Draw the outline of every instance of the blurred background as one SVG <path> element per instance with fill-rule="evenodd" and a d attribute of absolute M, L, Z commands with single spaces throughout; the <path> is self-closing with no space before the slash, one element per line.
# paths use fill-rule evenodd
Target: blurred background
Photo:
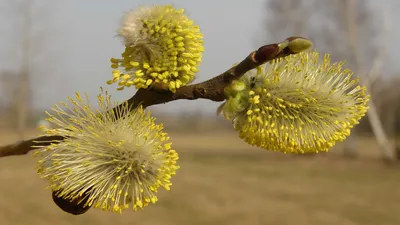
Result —
<path fill-rule="evenodd" d="M 45 189 L 46 183 L 39 179 L 34 169 L 36 160 L 30 155 L 0 158 L 0 225 L 39 224 L 140 224 L 144 225 L 243 224 L 282 225 L 286 224 L 307 225 L 400 225 L 400 177 L 400 142 L 396 143 L 400 126 L 400 88 L 400 73 L 399 52 L 400 26 L 396 25 L 400 18 L 400 2 L 393 0 L 220 0 L 216 1 L 172 0 L 119 0 L 115 1 L 41 0 L 0 0 L 0 132 L 0 146 L 40 134 L 36 127 L 44 124 L 44 111 L 77 92 L 87 92 L 94 101 L 101 85 L 110 91 L 115 99 L 121 101 L 133 95 L 132 88 L 117 93 L 115 86 L 109 86 L 104 83 L 111 77 L 110 58 L 119 56 L 123 50 L 123 44 L 116 34 L 122 16 L 131 9 L 144 5 L 173 3 L 177 7 L 183 7 L 192 19 L 199 24 L 204 34 L 206 48 L 196 83 L 220 74 L 262 45 L 281 41 L 290 36 L 302 36 L 312 40 L 316 49 L 322 53 L 331 53 L 333 61 L 347 60 L 346 67 L 353 70 L 368 88 L 372 97 L 371 110 L 346 141 L 337 145 L 327 154 L 295 156 L 261 150 L 245 144 L 233 130 L 230 122 L 214 115 L 219 103 L 203 100 L 174 102 L 149 108 L 170 134 L 174 147 L 180 154 L 180 169 L 174 178 L 171 192 L 160 192 L 159 202 L 140 212 L 127 211 L 122 215 L 92 210 L 81 216 L 72 216 L 61 211 L 52 201 L 50 192 Z"/>

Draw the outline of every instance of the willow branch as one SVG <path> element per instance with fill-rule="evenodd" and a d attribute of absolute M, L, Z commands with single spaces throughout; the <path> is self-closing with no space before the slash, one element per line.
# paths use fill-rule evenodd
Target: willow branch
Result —
<path fill-rule="evenodd" d="M 42 136 L 27 140 L 20 141 L 12 144 L 0 147 L 0 157 L 3 157 L 17 155 L 22 155 L 26 154 L 35 148 L 33 148 L 33 147 L 35 143 L 40 142 L 55 141 L 53 142 L 59 141 L 65 139 L 63 138 L 65 137 L 53 135 L 55 136 Z"/>
<path fill-rule="evenodd" d="M 274 59 L 275 59 L 298 53 L 291 48 L 290 43 L 303 38 L 297 37 L 289 37 L 284 42 L 271 44 L 262 46 L 257 50 L 250 53 L 243 61 L 229 69 L 223 73 L 206 81 L 196 84 L 180 87 L 175 93 L 168 91 L 162 91 L 154 89 L 139 89 L 134 96 L 127 100 L 130 105 L 134 108 L 141 105 L 145 108 L 154 105 L 166 103 L 177 100 L 184 99 L 190 100 L 203 99 L 219 102 L 225 100 L 224 92 L 224 88 L 234 80 L 238 79 L 247 72 Z M 50 145 L 53 140 L 55 144 L 66 137 L 60 136 L 42 136 L 0 147 L 0 157 L 26 154 L 35 149 L 34 145 L 35 143 L 45 141 L 42 145 Z M 115 110 L 122 105 L 117 106 L 112 110 Z"/>

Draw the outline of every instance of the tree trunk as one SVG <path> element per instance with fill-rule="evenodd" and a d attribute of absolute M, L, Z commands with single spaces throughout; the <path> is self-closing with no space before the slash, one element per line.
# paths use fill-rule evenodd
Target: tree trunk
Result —
<path fill-rule="evenodd" d="M 29 69 L 30 63 L 30 31 L 31 26 L 30 24 L 31 16 L 32 0 L 28 0 L 25 4 L 24 20 L 24 24 L 22 30 L 22 50 L 23 56 L 22 67 L 20 77 L 20 84 L 18 96 L 17 115 L 17 132 L 20 139 L 24 139 L 24 132 L 25 134 L 28 118 L 28 107 L 30 104 L 30 73 Z"/>
<path fill-rule="evenodd" d="M 371 100 L 369 104 L 368 117 L 373 132 L 375 136 L 378 143 L 379 148 L 382 154 L 383 160 L 389 162 L 393 162 L 394 160 L 394 154 L 393 147 L 388 138 L 384 130 L 375 106 Z"/>

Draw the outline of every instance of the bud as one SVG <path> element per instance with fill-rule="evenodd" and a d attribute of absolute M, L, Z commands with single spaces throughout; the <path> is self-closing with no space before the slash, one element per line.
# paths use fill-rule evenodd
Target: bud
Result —
<path fill-rule="evenodd" d="M 59 197 L 58 196 L 58 192 L 56 191 L 52 191 L 52 197 L 55 204 L 61 209 L 65 212 L 75 215 L 80 215 L 86 213 L 90 208 L 89 206 L 85 205 L 85 203 L 82 198 L 78 198 L 72 201 L 64 199 L 65 198 Z M 88 196 L 84 195 L 83 194 L 83 198 L 85 198 Z"/>
<path fill-rule="evenodd" d="M 299 53 L 306 50 L 310 49 L 312 47 L 312 43 L 310 40 L 303 38 L 299 37 L 295 37 L 290 39 L 287 47 L 294 53 Z"/>

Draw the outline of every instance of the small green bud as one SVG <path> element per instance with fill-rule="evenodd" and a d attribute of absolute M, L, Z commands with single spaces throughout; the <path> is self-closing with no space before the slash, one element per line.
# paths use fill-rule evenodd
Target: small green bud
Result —
<path fill-rule="evenodd" d="M 244 82 L 236 80 L 232 81 L 231 85 L 232 91 L 237 92 L 243 91 L 246 87 L 246 84 Z"/>
<path fill-rule="evenodd" d="M 224 92 L 225 96 L 229 97 L 233 97 L 237 95 L 237 93 L 241 92 L 242 91 L 246 88 L 246 84 L 244 82 L 236 80 L 233 80 L 230 85 L 224 88 Z"/>
<path fill-rule="evenodd" d="M 303 38 L 296 38 L 294 39 L 289 41 L 288 46 L 287 46 L 292 52 L 297 53 L 304 51 L 311 48 L 312 46 L 312 42 L 310 40 Z"/>

